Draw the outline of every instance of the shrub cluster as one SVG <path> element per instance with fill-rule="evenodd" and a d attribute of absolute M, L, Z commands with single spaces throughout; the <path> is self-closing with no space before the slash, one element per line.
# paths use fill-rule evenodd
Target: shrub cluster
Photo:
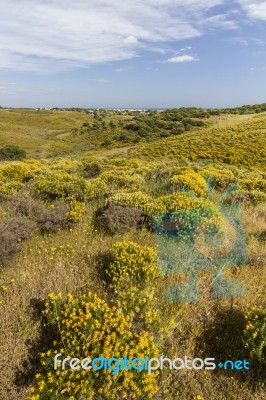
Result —
<path fill-rule="evenodd" d="M 36 384 L 31 389 L 32 393 L 27 400 L 74 399 L 133 399 L 151 399 L 157 391 L 156 374 L 150 374 L 146 371 L 130 370 L 123 370 L 114 376 L 111 370 L 84 370 L 74 371 L 67 367 L 64 371 L 59 364 L 57 371 L 54 370 L 54 362 L 53 358 L 55 354 L 61 353 L 63 358 L 69 357 L 82 359 L 87 358 L 93 359 L 102 356 L 108 359 L 112 357 L 120 358 L 126 356 L 130 359 L 158 356 L 158 350 L 152 335 L 146 331 L 132 329 L 132 323 L 129 316 L 124 316 L 120 308 L 116 307 L 111 307 L 95 294 L 89 293 L 74 298 L 70 293 L 65 301 L 61 298 L 61 294 L 50 294 L 46 306 L 45 314 L 47 315 L 50 327 L 54 327 L 58 331 L 59 341 L 53 343 L 53 347 L 45 353 L 41 354 L 42 371 L 36 375 Z"/>
<path fill-rule="evenodd" d="M 156 261 L 156 254 L 154 249 L 146 246 L 140 246 L 133 242 L 120 242 L 115 245 L 113 251 L 113 261 L 109 266 L 107 272 L 111 283 L 111 287 L 114 291 L 118 305 L 126 315 L 128 315 L 139 324 L 143 323 L 145 328 L 150 328 L 156 324 L 158 329 L 159 323 L 159 316 L 157 312 L 155 304 L 156 302 L 154 297 L 155 293 L 155 284 L 156 280 L 159 276 L 158 267 Z"/>

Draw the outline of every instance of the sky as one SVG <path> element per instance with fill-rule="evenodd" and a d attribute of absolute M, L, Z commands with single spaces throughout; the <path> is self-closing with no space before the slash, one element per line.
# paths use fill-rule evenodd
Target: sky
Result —
<path fill-rule="evenodd" d="M 47 107 L 128 108 L 158 108 L 194 106 L 201 107 L 229 107 L 266 102 L 266 1 L 255 0 L 58 0 L 0 0 L 0 105 L 4 107 Z"/>

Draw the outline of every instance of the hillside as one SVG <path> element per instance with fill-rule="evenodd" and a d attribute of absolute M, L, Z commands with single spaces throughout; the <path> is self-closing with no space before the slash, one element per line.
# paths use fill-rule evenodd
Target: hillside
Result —
<path fill-rule="evenodd" d="M 266 112 L 256 106 L 234 111 L 227 110 L 177 109 L 156 112 L 97 110 L 0 110 L 0 149 L 7 145 L 15 145 L 26 151 L 26 158 L 0 161 L 0 307 L 1 319 L 0 342 L 4 365 L 0 378 L 0 398 L 4 400 L 93 399 L 106 400 L 113 399 L 222 400 L 264 400 L 265 360 L 266 362 L 265 299 L 266 267 L 265 263 L 266 201 Z M 77 373 L 53 369 L 53 356 L 57 353 L 73 357 L 138 357 L 201 358 L 212 357 L 218 362 L 245 360 L 250 361 L 250 371 L 218 367 L 214 370 L 159 370 L 149 374 L 145 371 L 120 371 L 118 375 L 105 371 L 84 371 Z M 189 282 L 196 270 L 199 281 Z"/>

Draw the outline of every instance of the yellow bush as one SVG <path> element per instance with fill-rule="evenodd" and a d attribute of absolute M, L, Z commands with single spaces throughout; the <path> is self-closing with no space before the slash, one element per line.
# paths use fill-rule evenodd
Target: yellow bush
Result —
<path fill-rule="evenodd" d="M 110 189 L 106 183 L 101 179 L 99 178 L 95 178 L 97 179 L 90 180 L 87 184 L 86 194 L 88 199 L 90 200 L 95 199 L 100 199 L 106 197 L 109 193 L 110 195 Z"/>
<path fill-rule="evenodd" d="M 245 347 L 247 347 L 251 355 L 256 357 L 260 360 L 266 360 L 266 310 L 262 308 L 256 307 L 252 307 L 245 315 L 245 324 L 244 335 L 243 339 Z"/>
<path fill-rule="evenodd" d="M 203 198 L 207 196 L 207 185 L 205 179 L 199 174 L 195 172 L 191 172 L 189 173 L 175 175 L 171 178 L 172 190 L 180 192 L 181 191 L 187 190 L 191 191 L 196 195 Z"/>
<path fill-rule="evenodd" d="M 67 217 L 72 222 L 77 222 L 81 221 L 84 215 L 86 208 L 84 203 L 75 200 L 71 200 L 69 204 L 69 209 Z"/>
<path fill-rule="evenodd" d="M 238 190 L 232 200 L 236 197 L 237 201 L 239 199 L 255 204 L 264 203 L 266 202 L 266 193 L 263 192 L 258 190 L 249 190 L 251 191 L 245 190 Z"/>
<path fill-rule="evenodd" d="M 0 182 L 0 193 L 7 195 L 12 195 L 18 191 L 23 189 L 24 185 L 20 182 L 14 181 L 11 181 L 7 182 Z"/>
<path fill-rule="evenodd" d="M 114 204 L 135 207 L 141 209 L 149 215 L 152 216 L 158 213 L 172 212 L 177 211 L 202 208 L 209 209 L 213 213 L 218 215 L 219 213 L 217 209 L 213 203 L 208 200 L 204 200 L 197 198 L 192 197 L 187 193 L 175 193 L 159 197 L 155 199 L 142 192 L 136 192 L 130 193 L 122 191 L 112 196 L 107 200 L 107 204 L 113 203 Z"/>
<path fill-rule="evenodd" d="M 111 286 L 115 293 L 119 307 L 121 307 L 124 313 L 132 318 L 137 318 L 139 322 L 144 322 L 146 327 L 150 327 L 156 325 L 158 329 L 159 317 L 156 307 L 154 298 L 155 288 L 155 282 L 159 275 L 158 267 L 156 263 L 156 254 L 154 249 L 146 246 L 140 246 L 136 243 L 132 242 L 121 242 L 115 244 L 113 251 L 114 260 L 109 266 L 107 273 L 111 282 Z"/>
<path fill-rule="evenodd" d="M 131 174 L 127 173 L 123 170 L 116 170 L 106 171 L 101 174 L 99 178 L 105 182 L 106 184 L 114 186 L 118 188 L 123 188 L 123 187 L 132 189 L 134 187 L 135 191 L 138 187 L 139 189 L 143 182 L 143 178 L 140 175 L 136 174 Z"/>
<path fill-rule="evenodd" d="M 75 371 L 68 368 L 63 370 L 62 365 L 58 364 L 58 370 L 54 370 L 54 355 L 60 353 L 62 359 L 68 357 L 82 359 L 87 358 L 94 359 L 102 356 L 108 359 L 114 357 L 118 359 L 126 356 L 131 360 L 135 358 L 158 357 L 158 350 L 151 335 L 147 332 L 133 330 L 130 318 L 124 316 L 119 308 L 108 306 L 106 302 L 94 294 L 90 293 L 74 298 L 70 293 L 66 300 L 62 300 L 61 294 L 50 294 L 46 306 L 45 312 L 51 327 L 55 327 L 59 336 L 59 341 L 54 343 L 52 348 L 41 355 L 42 370 L 36 376 L 36 385 L 30 389 L 32 393 L 27 400 L 41 399 L 40 400 L 80 398 L 93 399 L 137 399 L 144 395 L 146 399 L 152 398 L 158 389 L 156 382 L 156 373 L 150 374 L 145 370 L 141 371 L 133 369 L 129 370 L 124 369 L 114 374 L 112 369 L 90 370 L 81 369 Z"/>
<path fill-rule="evenodd" d="M 107 200 L 107 204 L 115 204 L 123 206 L 130 206 L 141 209 L 146 212 L 150 207 L 152 207 L 154 203 L 154 201 L 151 197 L 146 194 L 142 192 L 136 192 L 130 193 L 125 191 L 121 191 L 116 193 Z"/>
<path fill-rule="evenodd" d="M 220 169 L 210 166 L 207 167 L 200 171 L 200 173 L 206 180 L 210 182 L 211 186 L 217 188 L 225 188 L 231 184 L 236 180 L 232 171 L 228 169 Z"/>
<path fill-rule="evenodd" d="M 72 175 L 64 173 L 61 174 L 53 172 L 53 173 L 50 172 L 45 175 L 41 176 L 36 180 L 32 186 L 33 192 L 39 197 L 44 200 L 51 201 L 58 199 L 64 199 L 71 198 L 81 201 L 85 199 L 87 186 L 85 180 L 81 178 L 78 178 Z"/>
<path fill-rule="evenodd" d="M 252 191 L 253 190 L 257 190 L 262 192 L 266 192 L 266 179 L 262 179 L 256 178 L 254 179 L 239 179 L 238 183 L 240 189 Z"/>
<path fill-rule="evenodd" d="M 154 211 L 163 212 L 172 212 L 176 211 L 194 209 L 203 208 L 210 209 L 212 212 L 217 213 L 217 210 L 214 204 L 210 201 L 192 197 L 186 193 L 173 193 L 173 194 L 162 196 L 156 200 L 156 205 Z"/>
<path fill-rule="evenodd" d="M 19 182 L 27 181 L 28 180 L 33 176 L 31 168 L 28 166 L 26 162 L 17 163 L 11 162 L 6 164 L 5 164 L 0 167 L 0 177 L 2 180 L 6 180 L 11 181 L 11 180 Z"/>

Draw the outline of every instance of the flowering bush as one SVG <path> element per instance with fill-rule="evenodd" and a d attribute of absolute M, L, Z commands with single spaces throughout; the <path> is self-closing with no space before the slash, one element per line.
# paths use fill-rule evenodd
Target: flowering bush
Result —
<path fill-rule="evenodd" d="M 162 214 L 167 213 L 171 213 L 171 218 L 175 220 L 177 229 L 184 234 L 189 236 L 200 226 L 202 220 L 212 231 L 214 227 L 215 233 L 223 223 L 222 215 L 215 205 L 210 201 L 192 197 L 187 193 L 175 193 L 159 197 L 160 198 L 155 199 L 141 192 L 128 193 L 126 192 L 118 192 L 109 198 L 107 202 L 110 204 L 116 204 L 124 206 L 131 206 L 143 210 L 154 221 L 156 228 L 162 221 Z"/>
<path fill-rule="evenodd" d="M 108 196 L 109 193 L 110 195 L 110 189 L 109 189 L 107 184 L 101 179 L 99 177 L 88 182 L 87 185 L 86 195 L 89 200 L 97 199 L 99 200 Z"/>
<path fill-rule="evenodd" d="M 100 180 L 101 178 L 106 184 L 111 185 L 113 186 L 111 187 L 121 188 L 123 187 L 132 189 L 133 187 L 135 190 L 140 188 L 143 182 L 143 177 L 142 179 L 141 175 L 135 174 L 131 174 L 125 172 L 127 171 L 119 170 L 114 169 L 116 170 L 107 171 L 103 172 L 100 176 Z"/>
<path fill-rule="evenodd" d="M 44 200 L 51 201 L 58 199 L 65 199 L 69 198 L 81 201 L 85 199 L 86 187 L 86 182 L 84 179 L 80 178 L 64 173 L 60 174 L 56 173 L 47 173 L 47 174 L 38 178 L 35 182 L 32 187 L 33 192 L 39 197 Z"/>
<path fill-rule="evenodd" d="M 16 163 L 12 162 L 1 166 L 0 171 L 0 175 L 1 179 L 6 180 L 11 180 L 19 182 L 27 181 L 28 180 L 33 176 L 32 173 L 31 169 L 27 164 L 22 162 L 20 163 Z"/>
<path fill-rule="evenodd" d="M 124 191 L 119 191 L 112 196 L 107 200 L 107 204 L 115 204 L 123 206 L 130 206 L 141 209 L 146 212 L 150 207 L 152 207 L 154 203 L 154 200 L 148 195 L 142 192 L 135 192 L 131 193 Z"/>
<path fill-rule="evenodd" d="M 251 354 L 261 360 L 266 360 L 266 310 L 262 308 L 256 307 L 252 307 L 251 310 L 246 313 L 245 318 L 246 323 L 244 333 L 244 344 L 249 350 Z"/>
<path fill-rule="evenodd" d="M 102 172 L 103 168 L 103 162 L 100 160 L 99 160 L 92 158 L 83 158 L 82 163 L 82 173 L 85 178 L 93 178 L 100 174 Z"/>
<path fill-rule="evenodd" d="M 50 326 L 56 328 L 60 341 L 55 341 L 52 348 L 48 352 L 41 354 L 41 363 L 43 367 L 41 372 L 37 374 L 35 386 L 30 389 L 32 393 L 27 400 L 73 399 L 136 399 L 143 398 L 147 399 L 152 398 L 157 391 L 156 374 L 150 374 L 146 371 L 130 370 L 123 370 L 114 375 L 110 369 L 104 370 L 89 370 L 81 369 L 77 371 L 67 368 L 64 371 L 58 363 L 58 369 L 54 371 L 54 358 L 55 354 L 61 353 L 63 358 L 69 357 L 82 359 L 87 358 L 93 359 L 102 356 L 108 359 L 112 357 L 121 358 L 126 355 L 128 359 L 150 357 L 158 357 L 158 350 L 151 335 L 145 331 L 137 331 L 132 329 L 132 324 L 129 316 L 125 317 L 120 308 L 108 306 L 106 302 L 91 292 L 74 298 L 70 293 L 64 301 L 60 293 L 58 294 L 50 294 L 46 306 L 45 314 L 47 315 Z"/>
<path fill-rule="evenodd" d="M 193 192 L 196 196 L 203 197 L 203 198 L 207 196 L 207 185 L 205 179 L 199 174 L 195 172 L 190 172 L 190 173 L 175 175 L 171 178 L 172 189 L 175 193 L 175 191 L 181 192 L 180 191 L 188 190 Z"/>
<path fill-rule="evenodd" d="M 24 185 L 22 184 L 32 178 L 33 174 L 32 168 L 24 162 L 11 162 L 0 166 L 0 193 L 11 195 L 18 191 L 23 189 Z"/>
<path fill-rule="evenodd" d="M 231 195 L 224 199 L 224 203 L 241 202 L 239 201 L 244 202 L 251 203 L 255 205 L 266 202 L 266 193 L 258 190 L 245 190 L 241 189 L 243 190 L 238 190 Z"/>
<path fill-rule="evenodd" d="M 256 178 L 254 179 L 240 179 L 238 183 L 239 183 L 240 190 L 241 189 L 252 191 L 255 190 L 263 192 L 266 192 L 266 179 L 262 179 Z"/>
<path fill-rule="evenodd" d="M 154 249 L 146 246 L 140 246 L 133 242 L 121 242 L 115 244 L 113 251 L 114 260 L 108 267 L 107 273 L 111 281 L 111 286 L 117 298 L 118 305 L 121 307 L 125 314 L 129 316 L 133 319 L 137 318 L 138 323 L 143 322 L 146 326 L 150 327 L 156 323 L 158 323 L 159 317 L 154 304 L 155 282 L 159 276 L 158 267 L 156 263 L 156 254 Z"/>
<path fill-rule="evenodd" d="M 74 199 L 75 200 L 71 200 L 69 204 L 69 210 L 67 214 L 67 219 L 72 222 L 77 222 L 81 221 L 84 215 L 86 209 L 85 204 Z"/>
<path fill-rule="evenodd" d="M 23 185 L 21 182 L 11 181 L 6 182 L 2 181 L 1 183 L 0 181 L 0 193 L 7 195 L 12 195 L 19 191 L 23 189 Z"/>
<path fill-rule="evenodd" d="M 207 167 L 200 171 L 200 173 L 205 179 L 211 183 L 212 187 L 219 189 L 219 188 L 223 189 L 227 187 L 235 181 L 235 178 L 233 173 L 231 170 L 223 168 L 224 169 L 220 169 L 210 166 Z"/>

